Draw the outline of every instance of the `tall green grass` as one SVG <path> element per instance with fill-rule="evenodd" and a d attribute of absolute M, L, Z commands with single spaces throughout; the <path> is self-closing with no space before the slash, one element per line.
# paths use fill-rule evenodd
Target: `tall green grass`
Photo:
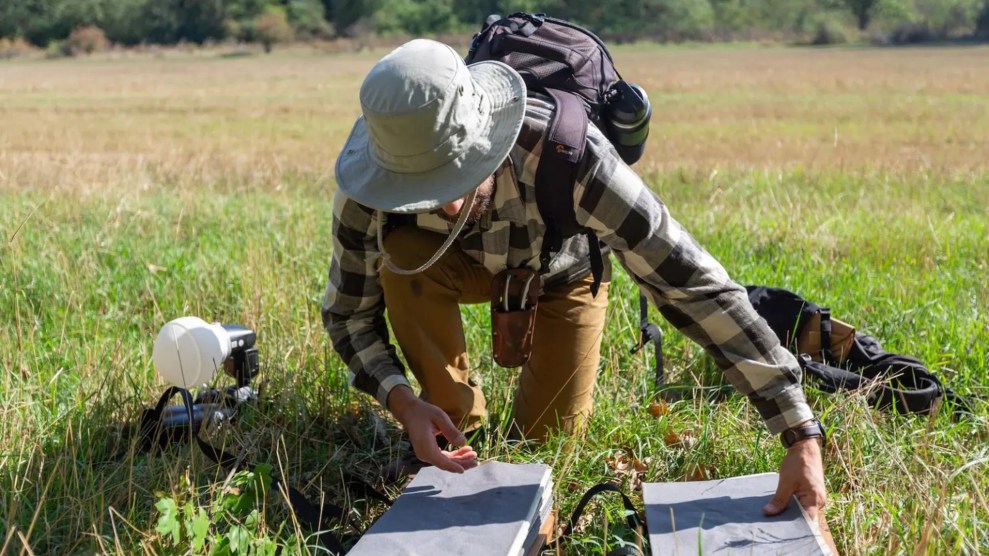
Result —
<path fill-rule="evenodd" d="M 247 491 L 245 476 L 231 477 L 187 444 L 153 455 L 137 454 L 125 431 L 164 389 L 149 361 L 154 338 L 163 323 L 182 315 L 242 324 L 259 332 L 261 402 L 209 437 L 250 461 L 263 462 L 311 496 L 339 492 L 342 469 L 373 479 L 376 469 L 404 452 L 401 432 L 374 402 L 346 387 L 346 370 L 331 348 L 318 316 L 331 249 L 332 161 L 357 111 L 356 88 L 377 55 L 329 57 L 296 52 L 255 59 L 128 59 L 17 63 L 0 67 L 0 554 L 170 554 L 216 550 L 236 536 L 263 554 L 269 540 L 290 553 L 305 552 L 305 534 L 275 492 L 255 504 L 261 513 L 224 511 L 223 504 Z M 950 386 L 973 401 L 975 417 L 954 421 L 945 409 L 932 416 L 899 416 L 870 409 L 861 394 L 823 394 L 808 383 L 808 397 L 832 435 L 825 457 L 831 502 L 825 511 L 843 554 L 975 554 L 989 552 L 987 404 L 989 357 L 989 182 L 985 159 L 985 49 L 625 49 L 617 50 L 624 73 L 645 84 L 658 103 L 650 149 L 638 168 L 680 221 L 742 282 L 791 288 L 882 341 L 888 349 L 921 358 Z M 558 512 L 567 517 L 585 488 L 604 480 L 618 480 L 636 499 L 640 482 L 716 477 L 775 470 L 784 452 L 743 398 L 712 395 L 723 379 L 706 354 L 662 322 L 668 381 L 685 387 L 685 395 L 663 408 L 653 383 L 650 351 L 631 354 L 639 320 L 636 287 L 620 270 L 614 277 L 594 412 L 585 434 L 528 447 L 506 443 L 498 427 L 508 418 L 516 376 L 491 362 L 487 307 L 465 306 L 463 316 L 479 380 L 488 396 L 493 432 L 478 448 L 483 459 L 546 462 L 553 466 Z M 620 527 L 621 505 L 613 501 L 595 505 L 564 554 L 600 554 L 633 536 Z M 158 528 L 170 505 L 208 514 L 207 546 L 193 550 L 184 532 L 177 543 Z M 343 497 L 363 526 L 382 509 Z"/>
<path fill-rule="evenodd" d="M 190 499 L 205 509 L 221 494 L 225 474 L 187 445 L 152 456 L 134 454 L 117 433 L 163 390 L 150 367 L 150 347 L 160 325 L 181 314 L 243 324 L 258 331 L 263 371 L 263 403 L 224 437 L 229 446 L 259 460 L 275 463 L 289 481 L 315 494 L 321 485 L 333 491 L 344 468 L 369 476 L 401 451 L 400 433 L 371 401 L 347 389 L 343 364 L 329 349 L 318 315 L 330 250 L 330 193 L 180 191 L 161 188 L 125 195 L 7 192 L 0 203 L 0 228 L 3 232 L 0 355 L 3 366 L 0 438 L 0 519 L 6 529 L 5 552 L 18 553 L 30 546 L 34 553 L 175 551 L 155 530 L 158 498 Z M 955 422 L 944 413 L 931 417 L 894 416 L 869 409 L 860 395 L 824 395 L 808 387 L 811 402 L 831 430 L 832 442 L 826 454 L 831 503 L 827 512 L 840 548 L 847 553 L 977 553 L 987 549 L 985 402 L 989 356 L 986 210 L 989 192 L 978 180 L 922 180 L 862 175 L 751 172 L 700 180 L 662 174 L 649 178 L 677 216 L 741 282 L 785 286 L 832 308 L 835 314 L 881 339 L 889 349 L 921 357 L 956 391 L 976 396 L 977 418 Z M 656 398 L 649 356 L 629 354 L 638 319 L 635 286 L 620 272 L 613 286 L 594 416 L 586 433 L 578 438 L 555 438 L 543 446 L 511 447 L 495 435 L 480 446 L 482 458 L 551 462 L 558 484 L 558 510 L 567 515 L 582 490 L 601 480 L 618 480 L 633 490 L 642 481 L 728 476 L 775 469 L 783 452 L 742 398 L 710 402 L 700 388 L 656 419 L 647 409 Z M 464 308 L 468 336 L 495 425 L 509 414 L 514 375 L 490 361 L 486 307 Z M 669 381 L 700 387 L 722 383 L 709 358 L 663 323 Z M 593 554 L 618 541 L 596 521 L 586 523 L 571 552 Z M 289 517 L 271 497 L 271 521 L 255 525 L 256 536 L 273 535 Z"/>

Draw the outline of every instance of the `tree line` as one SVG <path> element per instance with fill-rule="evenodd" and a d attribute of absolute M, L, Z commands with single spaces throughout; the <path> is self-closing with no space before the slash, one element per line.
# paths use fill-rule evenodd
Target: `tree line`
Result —
<path fill-rule="evenodd" d="M 123 45 L 194 43 L 231 40 L 271 44 L 278 41 L 356 37 L 369 34 L 414 36 L 473 32 L 490 13 L 540 12 L 582 23 L 609 41 L 704 41 L 760 40 L 826 43 L 851 41 L 902 42 L 989 37 L 989 0 L 155 0 L 0 0 L 0 40 L 22 40 L 42 48 L 87 33 L 92 40 Z"/>

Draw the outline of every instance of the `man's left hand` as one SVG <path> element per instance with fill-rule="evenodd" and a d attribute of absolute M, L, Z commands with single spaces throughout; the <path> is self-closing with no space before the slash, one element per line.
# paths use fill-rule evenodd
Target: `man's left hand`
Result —
<path fill-rule="evenodd" d="M 785 510 L 792 496 L 797 497 L 801 505 L 811 519 L 816 521 L 827 501 L 827 497 L 819 439 L 811 438 L 794 444 L 789 448 L 780 466 L 778 487 L 776 493 L 763 509 L 764 513 L 769 516 L 780 514 Z"/>

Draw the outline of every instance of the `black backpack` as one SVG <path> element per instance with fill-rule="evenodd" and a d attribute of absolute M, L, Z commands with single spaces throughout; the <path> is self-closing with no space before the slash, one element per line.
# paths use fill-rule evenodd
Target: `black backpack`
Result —
<path fill-rule="evenodd" d="M 819 389 L 831 393 L 841 390 L 849 391 L 867 387 L 869 403 L 881 409 L 892 409 L 901 414 L 913 413 L 926 414 L 933 410 L 941 398 L 953 402 L 955 414 L 971 413 L 969 402 L 949 389 L 919 359 L 885 351 L 875 337 L 855 332 L 846 351 L 839 356 L 830 349 L 831 322 L 830 311 L 788 290 L 761 286 L 746 286 L 750 302 L 778 336 L 782 344 L 795 353 L 806 375 L 812 378 Z M 819 352 L 806 353 L 794 342 L 811 322 L 821 322 Z"/>
<path fill-rule="evenodd" d="M 491 15 L 474 37 L 465 62 L 469 64 L 489 60 L 500 61 L 514 68 L 523 78 L 528 89 L 551 97 L 556 107 L 552 117 L 535 178 L 536 202 L 547 228 L 541 258 L 545 268 L 553 254 L 560 250 L 563 240 L 579 234 L 587 234 L 590 246 L 590 263 L 594 281 L 592 292 L 596 295 L 603 272 L 603 257 L 599 242 L 593 232 L 577 224 L 571 199 L 579 164 L 584 154 L 589 122 L 598 126 L 609 139 L 625 163 L 632 164 L 642 156 L 652 109 L 643 89 L 622 80 L 605 45 L 596 35 L 579 25 L 543 15 L 518 12 L 509 16 Z"/>
<path fill-rule="evenodd" d="M 572 201 L 579 163 L 584 155 L 588 125 L 592 122 L 606 135 L 624 162 L 631 165 L 641 157 L 648 134 L 651 106 L 644 90 L 622 79 L 605 44 L 592 32 L 576 24 L 544 15 L 519 12 L 503 17 L 497 14 L 489 16 L 474 38 L 465 60 L 467 64 L 488 60 L 500 61 L 514 68 L 523 78 L 528 89 L 550 96 L 556 104 L 535 178 L 536 203 L 546 227 L 541 256 L 542 266 L 546 268 L 553 254 L 560 250 L 565 239 L 582 233 L 588 237 L 590 270 L 594 279 L 591 290 L 595 296 L 603 276 L 603 254 L 600 242 L 592 231 L 578 225 Z M 640 340 L 632 349 L 633 354 L 651 342 L 655 353 L 654 373 L 657 386 L 663 383 L 662 337 L 659 327 L 648 320 L 648 301 L 640 295 Z"/>

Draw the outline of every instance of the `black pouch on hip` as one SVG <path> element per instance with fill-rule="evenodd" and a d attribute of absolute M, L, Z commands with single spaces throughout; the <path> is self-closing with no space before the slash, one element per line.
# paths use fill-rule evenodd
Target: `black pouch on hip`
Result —
<path fill-rule="evenodd" d="M 520 367 L 529 359 L 531 353 L 538 298 L 541 287 L 541 280 L 536 272 L 527 268 L 505 269 L 497 274 L 492 281 L 491 297 L 492 347 L 493 357 L 496 363 L 503 367 Z"/>

